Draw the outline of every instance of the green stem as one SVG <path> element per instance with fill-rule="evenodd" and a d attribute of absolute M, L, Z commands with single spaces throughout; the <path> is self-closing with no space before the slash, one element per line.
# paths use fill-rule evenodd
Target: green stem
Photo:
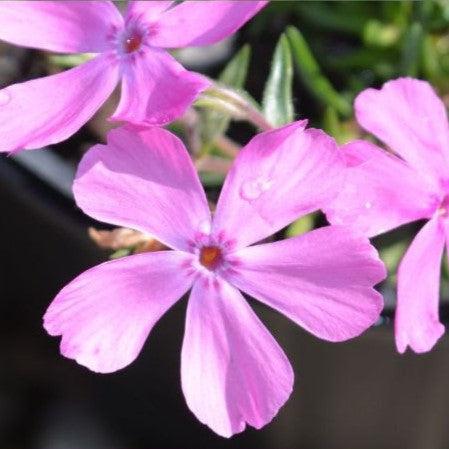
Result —
<path fill-rule="evenodd" d="M 248 95 L 244 95 L 243 93 L 215 83 L 212 88 L 208 89 L 205 94 L 211 97 L 211 103 L 213 102 L 212 98 L 216 98 L 220 102 L 228 103 L 230 106 L 230 110 L 235 109 L 238 113 L 240 119 L 244 119 L 253 124 L 262 131 L 272 130 L 273 126 L 268 122 L 258 108 L 254 101 Z"/>

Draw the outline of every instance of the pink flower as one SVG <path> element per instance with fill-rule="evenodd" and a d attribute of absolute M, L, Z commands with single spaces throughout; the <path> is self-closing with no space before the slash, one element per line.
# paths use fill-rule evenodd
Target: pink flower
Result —
<path fill-rule="evenodd" d="M 369 236 L 374 236 L 410 222 L 422 219 L 429 220 L 416 236 L 402 260 L 398 272 L 398 298 L 395 323 L 396 345 L 399 352 L 403 353 L 408 345 L 416 352 L 429 351 L 444 332 L 444 326 L 439 322 L 438 305 L 441 257 L 448 234 L 449 152 L 449 130 L 445 106 L 427 82 L 409 78 L 402 78 L 386 83 L 380 90 L 368 89 L 362 92 L 355 101 L 356 116 L 361 126 L 384 142 L 395 153 L 387 153 L 372 143 L 361 141 L 352 142 L 344 147 L 349 168 L 345 187 L 326 212 L 330 223 L 351 225 Z"/>
<path fill-rule="evenodd" d="M 96 372 L 108 373 L 123 368 L 135 360 L 155 323 L 174 303 L 191 288 L 181 359 L 182 388 L 188 405 L 198 419 L 219 434 L 227 437 L 244 430 L 246 423 L 259 429 L 269 422 L 289 397 L 293 383 L 293 372 L 286 355 L 251 309 L 239 290 L 278 310 L 316 336 L 329 341 L 342 341 L 359 335 L 376 321 L 382 308 L 382 297 L 371 287 L 385 277 L 385 271 L 368 239 L 339 226 L 324 227 L 299 237 L 277 242 L 248 246 L 273 234 L 298 217 L 315 210 L 330 200 L 341 180 L 344 166 L 334 141 L 320 130 L 306 129 L 304 121 L 258 135 L 241 151 L 226 180 L 212 219 L 206 197 L 190 158 L 181 141 L 166 130 L 155 127 L 139 131 L 122 128 L 110 132 L 107 145 L 94 146 L 82 159 L 74 186 L 77 203 L 87 214 L 99 220 L 136 229 L 152 235 L 174 250 L 140 254 L 104 263 L 83 273 L 59 293 L 44 316 L 45 329 L 52 335 L 62 335 L 61 353 Z"/>
<path fill-rule="evenodd" d="M 59 142 L 69 137 L 88 121 L 113 91 L 120 79 L 122 91 L 119 105 L 112 119 L 134 123 L 165 124 L 182 115 L 198 94 L 209 86 L 210 82 L 201 75 L 187 71 L 164 49 L 212 44 L 233 33 L 265 5 L 266 1 L 187 1 L 175 7 L 173 1 L 130 1 L 124 19 L 112 1 L 2 1 L 0 3 L 0 39 L 22 46 L 66 53 L 92 52 L 100 54 L 95 59 L 62 73 L 10 86 L 0 91 L 0 151 L 9 152 L 25 149 L 32 149 Z"/>

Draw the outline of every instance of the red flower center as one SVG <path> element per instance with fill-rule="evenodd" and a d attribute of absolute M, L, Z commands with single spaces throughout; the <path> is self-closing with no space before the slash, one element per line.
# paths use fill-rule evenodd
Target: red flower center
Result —
<path fill-rule="evenodd" d="M 124 49 L 126 53 L 131 53 L 137 51 L 140 47 L 142 43 L 142 39 L 141 36 L 137 35 L 133 35 L 125 40 L 124 45 Z"/>
<path fill-rule="evenodd" d="M 200 255 L 199 259 L 201 264 L 207 268 L 207 269 L 212 270 L 216 268 L 220 263 L 222 259 L 222 254 L 220 248 L 213 246 L 206 246 L 201 248 Z"/>

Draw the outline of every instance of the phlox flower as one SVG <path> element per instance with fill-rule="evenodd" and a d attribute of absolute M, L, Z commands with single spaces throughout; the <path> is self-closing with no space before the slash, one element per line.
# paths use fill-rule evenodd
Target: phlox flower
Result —
<path fill-rule="evenodd" d="M 377 235 L 407 223 L 422 219 L 429 220 L 418 233 L 405 254 L 398 269 L 398 287 L 395 323 L 395 338 L 398 351 L 402 353 L 409 347 L 417 353 L 429 351 L 444 333 L 444 326 L 439 322 L 438 304 L 441 261 L 445 243 L 449 236 L 448 220 L 449 166 L 449 128 L 445 106 L 427 82 L 409 78 L 401 78 L 385 83 L 381 90 L 367 89 L 356 98 L 355 109 L 357 119 L 361 126 L 389 146 L 389 153 L 369 142 L 357 141 L 350 143 L 343 148 L 348 164 L 347 182 L 341 192 L 326 210 L 330 223 L 351 225 L 369 236 Z"/>
<path fill-rule="evenodd" d="M 179 139 L 168 131 L 155 127 L 144 130 L 122 128 L 109 132 L 107 145 L 94 146 L 81 161 L 74 185 L 75 198 L 81 209 L 98 220 L 132 228 L 152 235 L 173 250 L 145 253 L 107 262 L 88 270 L 62 289 L 45 313 L 44 326 L 51 335 L 62 335 L 61 353 L 96 372 L 108 373 L 125 367 L 136 358 L 155 323 L 181 297 L 190 290 L 181 358 L 182 388 L 188 405 L 198 419 L 226 438 L 245 429 L 246 423 L 259 429 L 271 420 L 289 397 L 293 384 L 293 372 L 286 355 L 252 310 L 240 290 L 282 313 L 317 337 L 331 341 L 342 341 L 359 335 L 376 321 L 383 306 L 381 295 L 371 288 L 385 277 L 385 270 L 369 240 L 340 226 L 324 227 L 296 238 L 250 246 L 276 232 L 298 217 L 315 210 L 330 200 L 341 181 L 345 166 L 334 141 L 320 130 L 305 129 L 306 123 L 302 121 L 257 136 L 241 151 L 225 181 L 213 218 L 203 189 L 187 151 Z"/>
<path fill-rule="evenodd" d="M 69 137 L 91 118 L 121 80 L 121 100 L 111 119 L 121 121 L 160 125 L 178 118 L 195 99 L 210 83 L 205 77 L 184 69 L 165 49 L 212 44 L 232 34 L 265 5 L 265 1 L 188 1 L 176 6 L 174 1 L 130 1 L 124 18 L 112 1 L 1 1 L 0 3 L 0 39 L 21 46 L 65 53 L 89 52 L 98 54 L 95 58 L 77 67 L 58 74 L 13 85 L 0 91 L 0 152 L 12 152 L 24 149 L 33 149 L 59 142 Z"/>

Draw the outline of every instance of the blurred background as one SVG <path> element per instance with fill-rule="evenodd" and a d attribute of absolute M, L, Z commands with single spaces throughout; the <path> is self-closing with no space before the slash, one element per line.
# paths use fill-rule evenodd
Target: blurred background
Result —
<path fill-rule="evenodd" d="M 408 226 L 375 240 L 391 274 L 381 287 L 386 299 L 386 311 L 378 324 L 356 340 L 337 345 L 318 340 L 273 311 L 253 302 L 253 306 L 289 356 L 296 374 L 295 390 L 275 420 L 260 431 L 249 429 L 229 440 L 218 437 L 198 422 L 185 405 L 180 386 L 180 354 L 186 300 L 180 301 L 156 326 L 138 360 L 125 370 L 109 375 L 97 375 L 59 355 L 59 340 L 48 336 L 42 328 L 42 314 L 59 289 L 85 269 L 108 259 L 117 248 L 101 248 L 89 237 L 88 228 L 107 229 L 105 225 L 91 221 L 76 208 L 70 190 L 78 159 L 92 144 L 103 141 L 109 125 L 106 121 L 117 101 L 117 94 L 72 138 L 49 149 L 0 158 L 0 359 L 0 449 L 177 449 L 252 449 L 441 449 L 449 447 L 449 342 L 445 336 L 430 354 L 400 356 L 395 352 L 392 325 L 397 264 L 420 223 Z M 449 101 L 449 4 L 448 0 L 398 1 L 274 1 L 234 37 L 211 48 L 187 49 L 174 54 L 186 67 L 207 74 L 235 91 L 275 126 L 299 118 L 309 118 L 313 126 L 323 128 L 341 143 L 362 135 L 353 118 L 352 99 L 366 86 L 378 86 L 388 79 L 407 75 L 429 80 L 446 101 Z M 224 176 L 239 146 L 245 144 L 257 130 L 235 111 L 218 109 L 203 99 L 171 128 L 185 140 L 196 162 L 211 201 L 215 200 Z M 66 69 L 85 60 L 88 56 L 65 57 L 16 47 L 0 42 L 0 87 Z M 276 237 L 297 235 L 324 223 L 324 217 L 314 214 L 299 220 Z M 446 261 L 443 268 L 441 316 L 447 321 L 448 274 Z M 120 248 L 114 258 L 133 252 L 136 248 Z"/>

